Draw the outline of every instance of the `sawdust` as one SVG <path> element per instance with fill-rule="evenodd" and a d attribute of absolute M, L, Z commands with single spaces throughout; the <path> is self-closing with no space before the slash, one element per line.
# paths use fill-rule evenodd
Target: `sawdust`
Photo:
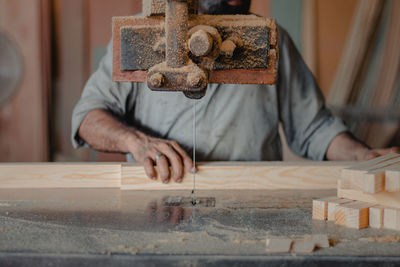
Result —
<path fill-rule="evenodd" d="M 165 11 L 165 0 L 143 0 L 142 3 L 142 13 L 146 16 L 162 15 Z M 187 0 L 188 4 L 189 12 L 195 14 L 197 14 L 198 10 L 198 1 L 196 0 Z"/>
<path fill-rule="evenodd" d="M 268 18 L 264 18 L 254 15 L 220 15 L 216 16 L 212 15 L 200 15 L 202 16 L 194 15 L 190 16 L 189 26 L 199 25 L 204 24 L 216 27 L 217 26 L 226 26 L 230 27 L 237 26 L 265 26 L 270 28 L 274 26 L 275 23 L 273 19 Z"/>
<path fill-rule="evenodd" d="M 134 247 L 132 247 L 125 245 L 119 245 L 115 247 L 112 247 L 103 252 L 103 254 L 111 255 L 114 254 L 125 254 L 136 255 L 140 252 L 138 248 Z"/>
<path fill-rule="evenodd" d="M 233 243 L 238 244 L 263 244 L 264 242 L 264 240 L 246 240 L 236 239 L 232 241 Z"/>
<path fill-rule="evenodd" d="M 400 242 L 400 236 L 388 236 L 384 237 L 373 237 L 361 238 L 359 239 L 360 241 L 369 242 L 388 243 L 391 243 Z"/>
<path fill-rule="evenodd" d="M 15 204 L 5 203 L 0 203 L 0 207 L 15 207 L 16 205 Z"/>
<path fill-rule="evenodd" d="M 166 6 L 166 17 L 165 19 L 166 23 L 165 27 L 166 33 L 166 62 L 168 67 L 178 68 L 186 65 L 189 59 L 187 54 L 188 54 L 187 38 L 188 24 L 188 11 L 186 3 L 180 2 L 172 2 Z M 174 11 L 173 6 L 175 9 Z"/>

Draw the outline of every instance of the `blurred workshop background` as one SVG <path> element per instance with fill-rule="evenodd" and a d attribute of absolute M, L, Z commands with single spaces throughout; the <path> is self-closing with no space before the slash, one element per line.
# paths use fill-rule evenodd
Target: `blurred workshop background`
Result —
<path fill-rule="evenodd" d="M 70 122 L 72 109 L 79 98 L 83 87 L 90 74 L 95 70 L 111 36 L 111 17 L 140 13 L 142 0 L 0 0 L 0 162 L 29 161 L 116 161 L 125 160 L 123 155 L 99 153 L 91 150 L 73 150 L 70 140 Z M 256 14 L 274 17 L 288 30 L 319 83 L 330 107 L 336 113 L 343 117 L 355 135 L 374 148 L 400 144 L 400 0 L 253 0 L 251 11 Z"/>

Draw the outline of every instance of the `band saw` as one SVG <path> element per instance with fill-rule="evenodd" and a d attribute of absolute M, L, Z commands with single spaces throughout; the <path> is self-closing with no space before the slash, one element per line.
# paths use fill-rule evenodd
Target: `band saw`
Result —
<path fill-rule="evenodd" d="M 278 44 L 277 24 L 274 19 L 264 18 L 254 15 L 198 15 L 199 0 L 143 0 L 143 16 L 119 17 L 113 17 L 113 80 L 120 82 L 146 82 L 150 89 L 156 91 L 182 91 L 187 98 L 200 99 L 205 95 L 208 83 L 253 84 L 275 84 L 277 74 Z M 193 162 L 196 167 L 195 152 L 196 144 L 195 127 L 196 106 L 194 101 L 193 148 Z M 195 181 L 192 192 L 193 204 L 195 204 Z"/>
<path fill-rule="evenodd" d="M 120 82 L 146 82 L 149 88 L 156 91 L 181 91 L 189 98 L 199 99 L 205 95 L 208 83 L 252 84 L 274 84 L 276 80 L 277 69 L 276 64 L 278 58 L 277 25 L 274 19 L 264 18 L 254 15 L 198 15 L 199 0 L 143 0 L 143 16 L 119 17 L 113 17 L 113 80 Z"/>

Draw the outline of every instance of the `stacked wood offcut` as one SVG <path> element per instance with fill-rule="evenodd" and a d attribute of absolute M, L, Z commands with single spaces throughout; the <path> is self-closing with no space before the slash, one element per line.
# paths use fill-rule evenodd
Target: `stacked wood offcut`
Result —
<path fill-rule="evenodd" d="M 336 224 L 358 229 L 369 227 L 400 230 L 400 154 L 391 154 L 373 159 L 342 170 L 341 177 L 338 183 L 338 191 L 337 196 L 329 197 L 323 199 L 313 200 L 313 219 L 333 221 Z"/>

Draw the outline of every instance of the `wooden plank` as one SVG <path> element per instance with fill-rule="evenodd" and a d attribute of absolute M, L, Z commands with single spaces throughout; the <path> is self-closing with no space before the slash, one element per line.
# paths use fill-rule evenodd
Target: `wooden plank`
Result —
<path fill-rule="evenodd" d="M 350 189 L 342 189 L 340 185 L 340 181 L 338 181 L 338 197 L 367 202 L 372 204 L 381 205 L 389 207 L 398 208 L 400 207 L 400 192 L 385 192 L 385 191 L 374 194 L 371 194 L 363 192 L 358 190 Z"/>
<path fill-rule="evenodd" d="M 329 201 L 328 204 L 328 209 L 327 220 L 330 221 L 335 221 L 335 214 L 338 206 L 342 204 L 347 204 L 355 201 L 343 198 L 338 198 L 340 199 Z"/>
<path fill-rule="evenodd" d="M 353 17 L 357 6 L 358 0 L 336 0 L 334 1 L 316 1 L 316 28 L 317 42 L 316 46 L 317 52 L 317 80 L 324 95 L 327 96 L 332 85 L 333 80 L 343 53 L 348 36 L 351 29 Z"/>
<path fill-rule="evenodd" d="M 331 196 L 333 197 L 329 197 L 320 199 L 315 199 L 313 200 L 312 215 L 312 219 L 317 220 L 327 220 L 328 212 L 328 202 L 337 200 L 339 199 L 335 196 Z"/>
<path fill-rule="evenodd" d="M 385 185 L 385 190 L 389 192 L 399 192 L 400 190 L 400 165 L 396 165 L 398 166 L 393 166 L 389 168 L 386 170 Z"/>
<path fill-rule="evenodd" d="M 192 174 L 186 174 L 183 184 L 177 184 L 172 182 L 168 185 L 163 184 L 159 181 L 153 181 L 146 177 L 143 166 L 135 163 L 131 164 L 123 163 L 12 163 L 8 164 L 4 163 L 0 165 L 0 188 L 119 188 L 123 182 L 122 189 L 151 190 L 176 190 L 183 189 L 192 190 Z M 271 190 L 282 189 L 333 189 L 337 183 L 341 169 L 348 164 L 333 162 L 298 162 L 294 163 L 280 162 L 208 162 L 199 164 L 199 170 L 196 176 L 197 188 L 213 190 L 236 189 L 267 189 Z"/>
<path fill-rule="evenodd" d="M 202 190 L 202 189 L 213 190 L 231 190 L 240 189 L 244 190 L 261 189 L 273 190 L 286 189 L 334 189 L 340 174 L 340 170 L 349 163 L 325 162 L 219 162 L 198 163 L 199 170 L 196 175 L 196 188 Z M 136 163 L 128 164 L 122 164 L 122 180 L 121 189 L 126 190 L 192 190 L 193 184 L 193 178 L 192 174 L 186 174 L 181 184 L 171 182 L 166 185 L 161 183 L 159 179 L 156 181 L 150 180 L 146 175 L 142 166 Z"/>
<path fill-rule="evenodd" d="M 390 18 L 387 26 L 387 30 L 385 38 L 385 46 L 383 51 L 378 51 L 383 54 L 382 56 L 382 61 L 379 67 L 379 72 L 373 93 L 371 97 L 372 101 L 371 106 L 386 106 L 394 108 L 396 107 L 394 100 L 396 96 L 398 88 L 398 78 L 400 70 L 400 48 L 400 33 L 399 29 L 400 25 L 400 1 L 392 1 L 386 4 L 390 5 Z M 389 124 L 375 123 L 367 126 L 369 126 L 366 130 L 366 139 L 363 140 L 372 147 L 387 147 L 399 128 L 399 124 Z"/>
<path fill-rule="evenodd" d="M 11 188 L 96 188 L 120 188 L 121 164 L 107 163 L 41 163 L 21 164 L 16 163 L 12 164 L 0 164 L 0 189 Z"/>
<path fill-rule="evenodd" d="M 379 157 L 369 161 L 363 162 L 351 167 L 342 170 L 341 179 L 342 184 L 340 185 L 344 189 L 350 189 L 361 190 L 368 193 L 376 193 L 384 190 L 385 174 L 386 169 L 396 165 L 400 165 L 400 155 L 394 153 Z"/>
<path fill-rule="evenodd" d="M 369 227 L 369 209 L 373 204 L 357 201 L 353 202 L 339 205 L 336 207 L 335 216 L 335 224 L 345 226 L 350 228 L 361 229 Z"/>
<path fill-rule="evenodd" d="M 50 62 L 49 51 L 44 51 L 45 47 L 51 45 L 45 42 L 50 40 L 49 36 L 51 32 L 46 32 L 46 26 L 41 24 L 49 14 L 41 13 L 47 9 L 43 5 L 48 1 L 34 0 L 29 1 L 21 0 L 16 0 L 12 1 L 4 0 L 0 0 L 0 29 L 10 38 L 14 41 L 21 54 L 23 63 L 23 75 L 17 91 L 5 104 L 0 107 L 0 162 L 31 161 L 44 161 L 48 160 L 48 150 L 49 146 L 48 129 L 48 123 L 49 119 L 48 112 L 48 87 L 51 78 L 46 68 Z"/>
<path fill-rule="evenodd" d="M 384 2 L 377 0 L 363 0 L 358 2 L 357 10 L 350 30 L 345 49 L 344 51 L 329 94 L 328 101 L 330 104 L 340 106 L 345 104 L 349 101 L 351 93 L 361 68 L 365 60 L 365 56 L 368 50 L 368 46 L 372 40 L 375 29 L 377 27 Z"/>
<path fill-rule="evenodd" d="M 317 11 L 316 13 L 317 5 L 316 0 L 303 0 L 302 23 L 302 28 L 303 28 L 302 32 L 303 58 L 305 62 L 316 78 L 318 76 L 317 70 L 318 66 L 318 53 L 317 30 Z"/>
<path fill-rule="evenodd" d="M 385 208 L 384 213 L 384 227 L 385 229 L 400 230 L 400 209 L 398 208 Z"/>
<path fill-rule="evenodd" d="M 385 207 L 380 205 L 376 206 L 370 207 L 369 212 L 369 223 L 370 227 L 375 228 L 379 228 L 377 229 L 383 228 L 384 224 L 384 211 Z"/>

